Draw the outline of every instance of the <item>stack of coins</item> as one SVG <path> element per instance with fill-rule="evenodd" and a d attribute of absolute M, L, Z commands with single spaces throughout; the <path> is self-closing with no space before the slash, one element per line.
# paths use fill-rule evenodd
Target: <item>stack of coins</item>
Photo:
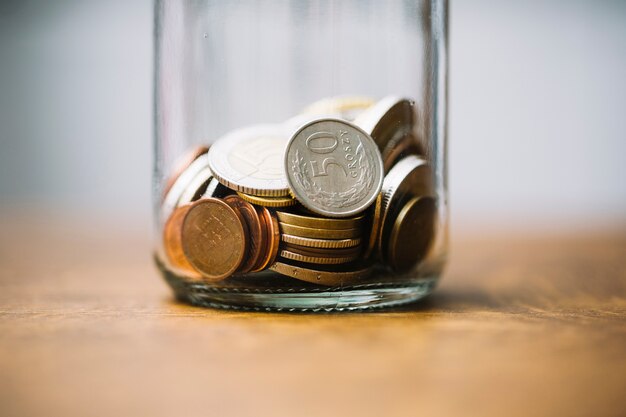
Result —
<path fill-rule="evenodd" d="M 250 274 L 268 269 L 302 281 L 331 286 L 353 283 L 366 279 L 377 264 L 400 274 L 415 269 L 428 253 L 435 233 L 437 207 L 430 164 L 422 156 L 426 145 L 419 138 L 414 101 L 390 96 L 377 101 L 362 97 L 325 98 L 309 106 L 299 115 L 279 124 L 257 125 L 232 131 L 216 141 L 212 146 L 194 149 L 178 164 L 174 174 L 166 185 L 162 201 L 163 252 L 170 268 L 188 279 L 216 283 L 234 275 Z"/>

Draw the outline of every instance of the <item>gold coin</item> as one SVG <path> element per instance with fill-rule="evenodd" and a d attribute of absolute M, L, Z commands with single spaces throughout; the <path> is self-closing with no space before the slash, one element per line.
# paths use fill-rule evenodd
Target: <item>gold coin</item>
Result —
<path fill-rule="evenodd" d="M 281 237 L 282 241 L 288 243 L 307 247 L 318 248 L 347 248 L 357 246 L 361 243 L 361 238 L 341 239 L 320 239 L 300 237 L 287 234 L 283 234 Z"/>
<path fill-rule="evenodd" d="M 361 226 L 365 218 L 364 214 L 357 217 L 340 219 L 332 218 L 308 216 L 302 215 L 279 211 L 277 211 L 276 214 L 280 222 L 296 226 L 313 228 L 328 229 L 336 230 L 357 228 Z"/>
<path fill-rule="evenodd" d="M 400 211 L 394 223 L 387 248 L 386 263 L 397 272 L 406 272 L 414 268 L 426 255 L 433 241 L 437 213 L 436 200 L 431 197 L 413 197 Z"/>
<path fill-rule="evenodd" d="M 335 267 L 333 271 L 326 271 L 322 269 L 312 269 L 306 266 L 302 266 L 295 263 L 278 261 L 273 263 L 270 269 L 281 274 L 300 280 L 316 284 L 328 286 L 341 286 L 350 284 L 366 278 L 372 273 L 373 269 L 370 267 L 351 270 L 342 269 L 342 267 Z"/>
<path fill-rule="evenodd" d="M 182 247 L 182 243 L 181 232 L 183 220 L 191 205 L 187 205 L 176 208 L 165 224 L 163 230 L 163 236 L 164 250 L 171 267 L 181 270 L 181 273 L 191 278 L 199 278 L 200 275 L 189 262 L 183 252 Z"/>
<path fill-rule="evenodd" d="M 192 204 L 184 218 L 182 228 L 182 245 L 183 251 L 190 264 L 208 280 L 213 281 L 219 281 L 231 275 L 239 268 L 245 255 L 248 244 L 247 230 L 244 226 L 244 220 L 240 213 L 221 200 L 214 198 L 206 198 Z"/>
<path fill-rule="evenodd" d="M 240 192 L 236 193 L 244 200 L 257 205 L 268 207 L 283 207 L 295 205 L 297 201 L 291 197 L 261 197 L 254 195 L 247 194 Z"/>
<path fill-rule="evenodd" d="M 353 257 L 351 256 L 358 257 L 362 251 L 362 247 L 338 248 L 314 248 L 297 245 L 286 243 L 284 243 L 281 248 L 282 249 L 302 255 L 314 257 Z"/>
<path fill-rule="evenodd" d="M 341 264 L 350 262 L 358 258 L 358 255 L 347 257 L 321 257 L 309 256 L 300 254 L 284 249 L 280 251 L 280 256 L 284 258 L 289 259 L 300 262 L 316 264 Z"/>
<path fill-rule="evenodd" d="M 296 226 L 280 222 L 281 233 L 305 238 L 324 239 L 351 239 L 361 237 L 363 232 L 361 228 L 343 229 L 338 230 L 314 228 Z"/>
<path fill-rule="evenodd" d="M 382 225 L 381 212 L 382 214 L 382 192 L 376 200 L 374 207 L 373 215 L 371 221 L 370 236 L 369 234 L 368 244 L 363 256 L 365 259 L 369 259 L 372 255 L 376 246 Z"/>

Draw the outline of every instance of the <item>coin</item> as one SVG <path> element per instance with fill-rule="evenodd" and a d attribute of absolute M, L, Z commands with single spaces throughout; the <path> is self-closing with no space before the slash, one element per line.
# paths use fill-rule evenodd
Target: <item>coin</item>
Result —
<path fill-rule="evenodd" d="M 281 241 L 288 243 L 303 246 L 317 248 L 345 248 L 357 246 L 361 243 L 361 238 L 341 239 L 323 239 L 307 238 L 285 234 L 281 236 Z"/>
<path fill-rule="evenodd" d="M 363 258 L 368 260 L 372 255 L 377 245 L 381 227 L 382 227 L 382 193 L 380 193 L 374 205 L 373 214 L 371 220 L 370 232 L 367 247 L 364 253 Z"/>
<path fill-rule="evenodd" d="M 190 151 L 184 154 L 174 165 L 175 168 L 172 170 L 172 174 L 168 178 L 165 184 L 162 194 L 162 199 L 164 199 L 180 175 L 188 168 L 190 164 L 203 154 L 207 152 L 209 148 L 206 146 L 197 146 Z"/>
<path fill-rule="evenodd" d="M 324 265 L 335 264 L 341 264 L 350 262 L 358 258 L 358 255 L 351 256 L 347 257 L 321 257 L 304 255 L 297 253 L 284 249 L 280 250 L 280 256 L 284 258 L 300 262 L 318 264 Z"/>
<path fill-rule="evenodd" d="M 383 151 L 382 156 L 384 164 L 384 169 L 386 173 L 401 159 L 409 155 L 420 155 L 422 152 L 417 140 L 413 134 L 409 134 L 401 137 L 399 141 L 389 143 L 385 150 Z"/>
<path fill-rule="evenodd" d="M 203 275 L 205 279 L 212 281 L 219 281 L 233 274 L 240 266 L 246 253 L 248 242 L 247 231 L 244 225 L 242 216 L 235 210 L 223 201 L 215 198 L 200 199 L 191 205 L 183 221 L 182 230 L 182 245 L 183 251 L 190 264 Z"/>
<path fill-rule="evenodd" d="M 365 218 L 363 215 L 351 218 L 337 219 L 322 217 L 316 217 L 297 214 L 281 211 L 277 211 L 276 214 L 279 220 L 283 223 L 304 227 L 330 229 L 334 230 L 356 228 L 360 227 L 363 223 Z"/>
<path fill-rule="evenodd" d="M 279 249 L 280 235 L 279 225 L 277 220 L 267 208 L 263 207 L 256 207 L 265 230 L 264 237 L 265 235 L 264 246 L 264 255 L 261 257 L 259 262 L 253 268 L 252 272 L 257 272 L 264 269 L 273 262 L 277 255 Z"/>
<path fill-rule="evenodd" d="M 233 191 L 223 185 L 215 178 L 211 178 L 206 188 L 203 198 L 217 197 L 220 198 L 224 197 Z"/>
<path fill-rule="evenodd" d="M 245 201 L 238 196 L 234 195 L 230 195 L 223 198 L 223 201 L 240 213 L 244 220 L 244 224 L 248 230 L 248 242 L 246 254 L 242 263 L 237 272 L 246 273 L 253 269 L 261 255 L 263 233 L 261 221 L 256 209 L 249 203 Z"/>
<path fill-rule="evenodd" d="M 416 123 L 415 103 L 411 100 L 394 96 L 389 96 L 382 99 L 362 113 L 355 119 L 354 123 L 359 126 L 371 136 L 378 146 L 379 150 L 383 152 L 394 137 L 400 137 L 405 136 L 412 131 Z"/>
<path fill-rule="evenodd" d="M 302 227 L 279 222 L 281 233 L 305 238 L 324 239 L 351 239 L 360 237 L 363 232 L 361 228 L 345 229 L 336 230 Z"/>
<path fill-rule="evenodd" d="M 201 171 L 188 183 L 179 200 L 176 206 L 187 204 L 193 202 L 202 197 L 205 193 L 208 185 L 212 178 L 212 174 L 210 168 L 206 167 Z"/>
<path fill-rule="evenodd" d="M 270 269 L 281 274 L 304 281 L 316 284 L 330 286 L 341 286 L 353 283 L 368 277 L 374 270 L 370 267 L 363 268 L 363 267 L 353 270 L 334 267 L 332 271 L 321 269 L 312 269 L 307 266 L 299 265 L 294 261 L 290 261 L 284 262 L 278 261 L 273 263 Z"/>
<path fill-rule="evenodd" d="M 288 137 L 288 131 L 281 125 L 258 125 L 236 130 L 224 136 L 214 143 L 208 153 L 210 166 L 214 175 L 221 183 L 234 190 L 253 195 L 260 196 L 277 197 L 289 195 L 289 190 L 282 162 Z"/>
<path fill-rule="evenodd" d="M 362 247 L 336 248 L 317 248 L 307 247 L 299 245 L 287 243 L 284 243 L 280 248 L 303 255 L 319 257 L 348 257 L 353 256 L 357 257 L 362 251 Z"/>
<path fill-rule="evenodd" d="M 427 196 L 417 197 L 411 199 L 400 211 L 395 221 L 390 234 L 385 261 L 395 271 L 401 273 L 412 269 L 425 257 L 432 243 L 435 232 L 435 227 L 437 211 L 435 199 Z"/>
<path fill-rule="evenodd" d="M 335 114 L 343 119 L 349 120 L 353 120 L 364 110 L 375 104 L 375 100 L 369 97 L 359 96 L 336 96 L 319 100 L 311 104 L 304 109 L 300 114 L 312 116 L 312 115 L 319 116 L 330 114 Z"/>
<path fill-rule="evenodd" d="M 201 276 L 188 261 L 182 250 L 182 246 L 181 231 L 183 220 L 189 209 L 190 205 L 176 208 L 165 224 L 163 231 L 164 250 L 171 267 L 182 270 L 184 274 L 192 278 L 198 278 Z"/>
<path fill-rule="evenodd" d="M 284 165 L 290 190 L 299 202 L 313 212 L 330 217 L 348 217 L 356 215 L 369 207 L 380 191 L 383 179 L 383 165 L 380 153 L 371 137 L 360 128 L 348 122 L 337 119 L 318 119 L 302 126 L 291 138 L 287 146 Z"/>
<path fill-rule="evenodd" d="M 378 240 L 379 253 L 384 255 L 387 242 L 398 212 L 410 199 L 416 196 L 434 196 L 432 172 L 429 164 L 424 160 L 415 156 L 408 156 L 397 163 L 390 171 L 385 178 L 382 191 L 381 225 L 381 231 Z"/>
<path fill-rule="evenodd" d="M 285 197 L 262 197 L 251 195 L 241 192 L 236 192 L 241 198 L 250 203 L 267 207 L 286 207 L 291 206 L 296 204 L 297 202 L 294 198 L 289 196 Z"/>
<path fill-rule="evenodd" d="M 178 205 L 179 205 L 181 198 L 194 178 L 201 172 L 205 171 L 209 167 L 208 160 L 208 155 L 205 153 L 195 159 L 187 168 L 183 170 L 173 183 L 165 197 L 161 205 L 161 224 L 164 224 Z"/>

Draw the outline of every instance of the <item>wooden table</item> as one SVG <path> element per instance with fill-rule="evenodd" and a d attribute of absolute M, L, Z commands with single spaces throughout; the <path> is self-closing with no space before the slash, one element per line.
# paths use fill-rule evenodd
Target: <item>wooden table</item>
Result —
<path fill-rule="evenodd" d="M 148 233 L 123 231 L 121 226 L 100 221 L 26 214 L 0 217 L 0 416 L 247 416 L 351 415 L 368 416 L 609 416 L 626 415 L 626 230 L 604 233 L 543 236 L 500 233 L 489 237 L 457 236 L 453 239 L 451 265 L 437 293 L 418 305 L 400 310 L 362 314 L 298 315 L 205 310 L 176 303 L 151 263 Z"/>

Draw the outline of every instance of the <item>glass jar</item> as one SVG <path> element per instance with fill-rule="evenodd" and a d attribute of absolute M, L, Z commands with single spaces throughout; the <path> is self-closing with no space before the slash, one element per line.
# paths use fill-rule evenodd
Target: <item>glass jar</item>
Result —
<path fill-rule="evenodd" d="M 179 300 L 202 306 L 260 310 L 309 311 L 341 311 L 398 305 L 417 300 L 432 292 L 442 272 L 447 252 L 446 128 L 447 68 L 447 2 L 443 0 L 368 1 L 237 1 L 156 1 L 154 198 L 156 231 L 155 261 Z"/>

